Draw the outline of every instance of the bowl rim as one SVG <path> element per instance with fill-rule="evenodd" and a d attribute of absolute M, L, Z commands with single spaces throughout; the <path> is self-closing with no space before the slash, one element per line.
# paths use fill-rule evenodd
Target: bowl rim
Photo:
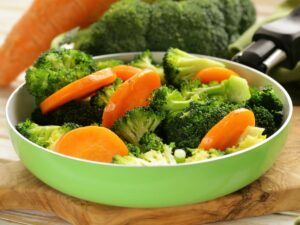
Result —
<path fill-rule="evenodd" d="M 13 99 L 21 89 L 25 88 L 25 82 L 19 85 L 10 95 L 8 99 L 6 104 L 5 109 L 6 120 L 8 124 L 10 129 L 20 138 L 24 141 L 33 146 L 41 151 L 46 151 L 46 152 L 69 160 L 73 160 L 84 163 L 95 165 L 99 165 L 109 167 L 134 168 L 162 168 L 177 167 L 195 165 L 209 163 L 216 161 L 233 157 L 243 154 L 263 145 L 267 142 L 279 135 L 289 124 L 291 120 L 293 112 L 293 106 L 291 98 L 287 92 L 282 85 L 268 75 L 261 72 L 245 65 L 225 59 L 209 56 L 198 54 L 192 54 L 201 57 L 209 58 L 242 68 L 248 70 L 248 71 L 264 78 L 270 82 L 278 88 L 282 93 L 287 100 L 287 114 L 286 118 L 284 122 L 278 130 L 273 134 L 261 142 L 249 147 L 239 151 L 225 155 L 213 158 L 192 162 L 187 162 L 178 164 L 170 165 L 158 165 L 142 166 L 121 164 L 107 163 L 100 162 L 82 159 L 66 155 L 47 149 L 36 144 L 26 138 L 18 132 L 11 122 L 10 117 L 8 112 Z M 125 52 L 123 53 L 118 53 L 102 55 L 93 57 L 96 60 L 124 56 L 133 56 L 138 54 L 142 52 Z M 161 51 L 158 52 L 152 51 L 152 55 L 160 55 L 166 53 Z"/>

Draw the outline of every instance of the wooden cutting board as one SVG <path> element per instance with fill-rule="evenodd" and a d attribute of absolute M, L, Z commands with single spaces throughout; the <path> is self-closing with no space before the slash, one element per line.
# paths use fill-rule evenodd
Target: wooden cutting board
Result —
<path fill-rule="evenodd" d="M 67 196 L 50 188 L 38 180 L 23 166 L 21 162 L 0 162 L 0 209 L 31 209 L 44 211 L 52 213 L 75 225 L 86 225 L 90 224 L 103 225 L 197 225 L 224 220 L 230 220 L 238 218 L 268 214 L 281 211 L 300 209 L 300 107 L 295 107 L 291 131 L 285 149 L 271 170 L 270 170 L 261 178 L 247 187 L 237 192 L 221 198 L 203 203 L 185 206 L 167 208 L 151 209 L 138 209 L 115 207 L 108 206 L 91 203 Z"/>

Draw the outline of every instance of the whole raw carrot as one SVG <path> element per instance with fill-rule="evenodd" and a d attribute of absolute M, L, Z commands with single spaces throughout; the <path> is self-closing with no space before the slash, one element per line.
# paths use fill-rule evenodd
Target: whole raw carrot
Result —
<path fill-rule="evenodd" d="M 216 125 L 212 127 L 200 142 L 199 147 L 200 148 L 207 150 L 214 148 L 221 150 L 225 150 L 226 148 L 234 146 L 238 141 L 239 138 L 244 131 L 248 126 L 255 126 L 255 120 L 254 113 L 250 110 L 243 108 L 234 110 L 227 115 L 220 121 Z"/>
<path fill-rule="evenodd" d="M 24 70 L 31 65 L 38 56 L 44 51 L 48 49 L 53 38 L 61 33 L 69 30 L 77 26 L 83 27 L 97 20 L 109 7 L 115 0 L 34 0 L 31 6 L 14 26 L 8 35 L 3 45 L 0 49 L 0 86 L 7 86 Z"/>

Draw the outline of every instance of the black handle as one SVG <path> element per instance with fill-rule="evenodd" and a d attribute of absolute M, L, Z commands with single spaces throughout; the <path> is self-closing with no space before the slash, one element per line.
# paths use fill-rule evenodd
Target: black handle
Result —
<path fill-rule="evenodd" d="M 252 67 L 261 71 L 266 72 L 275 66 L 281 63 L 284 66 L 291 69 L 295 66 L 300 59 L 300 6 L 291 13 L 286 17 L 280 19 L 265 25 L 262 27 L 254 34 L 253 39 L 254 42 L 242 52 L 237 55 L 233 60 Z"/>

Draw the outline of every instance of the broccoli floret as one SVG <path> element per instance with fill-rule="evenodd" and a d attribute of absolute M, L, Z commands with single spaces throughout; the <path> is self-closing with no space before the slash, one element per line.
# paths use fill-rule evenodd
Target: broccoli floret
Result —
<path fill-rule="evenodd" d="M 264 129 L 264 128 L 249 126 L 248 126 L 239 139 L 239 141 L 236 145 L 226 149 L 226 153 L 230 153 L 234 152 L 239 151 L 252 146 L 266 139 L 266 135 L 263 135 Z"/>
<path fill-rule="evenodd" d="M 229 0 L 225 1 L 215 0 L 197 0 L 175 1 L 170 0 L 168 1 L 157 1 L 157 3 L 152 5 L 153 11 L 149 28 L 148 42 L 151 50 L 159 51 L 166 50 L 170 46 L 179 48 L 191 52 L 222 57 L 228 57 L 228 51 L 227 46 L 242 34 L 240 27 L 240 22 L 244 21 L 248 21 L 252 24 L 255 20 L 255 14 L 253 11 L 253 4 L 248 0 Z M 240 13 L 241 9 L 250 11 L 249 17 L 244 17 L 244 15 Z M 241 2 L 250 2 L 250 3 L 248 8 L 244 8 L 245 3 Z M 225 3 L 229 1 L 229 5 Z M 242 24 L 247 26 L 247 23 Z M 247 29 L 248 26 L 242 29 Z"/>
<path fill-rule="evenodd" d="M 101 70 L 107 68 L 112 68 L 112 67 L 124 64 L 125 63 L 121 60 L 111 59 L 107 60 L 102 60 L 96 61 L 96 64 L 97 70 Z"/>
<path fill-rule="evenodd" d="M 95 71 L 96 67 L 94 61 L 91 56 L 79 51 L 75 50 L 59 49 L 61 50 L 52 49 L 42 54 L 34 64 L 26 72 L 26 87 L 30 94 L 34 96 L 37 104 L 53 93 L 66 85 L 91 73 Z"/>
<path fill-rule="evenodd" d="M 119 164 L 123 164 L 141 166 L 162 165 L 175 165 L 176 161 L 172 153 L 172 147 L 168 145 L 164 145 L 164 149 L 163 152 L 152 150 L 149 151 L 142 154 L 138 157 L 137 157 L 133 155 L 121 156 L 117 155 L 113 157 L 113 163 Z"/>
<path fill-rule="evenodd" d="M 25 122 L 19 123 L 16 127 L 17 130 L 25 137 L 31 141 L 45 148 L 51 149 L 53 150 L 58 140 L 66 133 L 74 129 L 79 127 L 79 126 L 73 123 L 67 123 L 62 126 L 56 126 L 52 125 L 48 126 L 41 126 L 27 119 Z"/>
<path fill-rule="evenodd" d="M 190 81 L 194 78 L 197 73 L 203 69 L 210 67 L 225 67 L 225 64 L 210 59 L 199 57 L 193 55 L 176 48 L 170 48 L 165 55 L 163 59 L 163 65 L 166 76 L 166 80 L 171 84 L 179 88 L 182 82 Z"/>
<path fill-rule="evenodd" d="M 236 76 L 232 76 L 228 79 L 223 81 L 219 84 L 204 85 L 198 88 L 195 88 L 190 91 L 185 89 L 183 93 L 184 93 L 185 97 L 196 95 L 205 96 L 213 96 L 218 95 L 229 101 L 234 102 L 244 102 L 250 99 L 251 96 L 249 87 L 246 79 Z"/>
<path fill-rule="evenodd" d="M 133 155 L 124 155 L 126 156 L 115 155 L 112 162 L 116 164 L 132 165 L 137 166 L 149 166 L 150 164 L 149 162 L 145 160 L 140 158 Z"/>
<path fill-rule="evenodd" d="M 139 147 L 135 145 L 130 143 L 126 143 L 126 145 L 129 151 L 129 153 L 137 157 L 140 155 L 142 151 L 141 151 L 140 147 Z"/>
<path fill-rule="evenodd" d="M 152 54 L 150 50 L 147 50 L 136 56 L 134 60 L 129 63 L 129 65 L 142 69 L 150 69 L 154 71 L 159 74 L 161 79 L 161 83 L 164 84 L 165 82 L 165 76 L 163 67 L 159 65 L 155 65 L 152 58 Z"/>
<path fill-rule="evenodd" d="M 31 115 L 31 119 L 32 121 L 41 125 L 62 125 L 70 122 L 78 124 L 84 126 L 90 125 L 96 123 L 100 124 L 102 119 L 103 108 L 91 105 L 89 101 L 73 101 L 68 103 L 46 114 L 43 114 L 40 109 L 41 108 L 36 108 Z"/>
<path fill-rule="evenodd" d="M 250 109 L 253 111 L 255 118 L 255 122 L 256 126 L 265 128 L 264 133 L 265 134 L 268 136 L 269 136 L 276 132 L 278 128 L 276 125 L 274 117 L 272 113 L 268 110 L 262 106 L 254 106 Z"/>
<path fill-rule="evenodd" d="M 150 21 L 151 5 L 143 1 L 137 0 L 123 0 L 112 5 L 100 19 L 89 27 L 78 32 L 77 36 L 73 40 L 76 49 L 78 49 L 94 55 L 99 55 L 109 53 L 140 51 L 144 51 L 147 47 L 147 42 L 146 37 L 148 30 L 148 25 Z"/>
<path fill-rule="evenodd" d="M 114 82 L 114 83 L 103 88 L 97 91 L 95 95 L 91 97 L 91 105 L 100 108 L 104 108 L 107 104 L 108 103 L 110 98 L 112 95 L 120 85 L 122 82 L 123 81 L 119 78 L 117 78 Z"/>
<path fill-rule="evenodd" d="M 164 151 L 164 145 L 163 140 L 154 133 L 150 132 L 146 132 L 148 133 L 145 133 L 141 139 L 140 138 L 139 144 L 143 152 L 146 152 L 151 150 L 162 151 L 160 152 Z"/>
<path fill-rule="evenodd" d="M 269 110 L 270 111 L 280 112 L 283 108 L 283 104 L 282 103 L 276 95 L 274 91 L 271 86 L 265 86 L 262 90 L 256 89 L 258 88 L 253 87 L 250 89 L 251 93 L 251 97 L 247 103 L 248 106 L 251 107 L 255 105 L 258 106 L 262 106 Z"/>
<path fill-rule="evenodd" d="M 154 109 L 159 111 L 163 111 L 175 113 L 181 111 L 187 107 L 188 107 L 191 102 L 196 99 L 192 98 L 186 100 L 182 95 L 177 89 L 173 89 L 166 86 L 163 86 L 158 89 L 154 90 L 152 97 L 150 100 L 150 106 Z"/>
<path fill-rule="evenodd" d="M 255 13 L 253 5 L 250 0 L 188 0 L 181 1 L 169 0 L 157 1 L 159 0 L 122 0 L 112 5 L 99 20 L 87 28 L 79 31 L 76 35 L 69 35 L 74 43 L 76 49 L 82 50 L 94 55 L 98 55 L 116 52 L 124 52 L 143 51 L 147 49 L 155 51 L 166 51 L 170 46 L 183 49 L 191 52 L 222 57 L 229 57 L 228 45 L 237 39 L 255 20 Z M 70 37 L 65 40 L 70 42 Z"/>
<path fill-rule="evenodd" d="M 118 119 L 113 125 L 112 130 L 125 140 L 133 144 L 138 145 L 140 140 L 145 133 L 154 131 L 164 118 L 164 114 L 160 113 L 161 112 L 156 112 L 150 108 L 138 107 L 126 112 L 124 116 Z"/>
<path fill-rule="evenodd" d="M 265 128 L 264 134 L 271 135 L 281 126 L 283 115 L 282 111 L 283 109 L 283 104 L 275 94 L 274 90 L 269 85 L 260 90 L 255 87 L 251 88 L 251 98 L 246 102 L 246 106 L 254 112 L 255 117 L 257 126 Z"/>
<path fill-rule="evenodd" d="M 200 161 L 211 158 L 219 157 L 225 155 L 225 153 L 226 152 L 215 149 L 205 150 L 197 148 L 195 149 L 187 149 L 193 154 L 190 157 L 186 158 L 186 162 L 193 162 Z"/>
<path fill-rule="evenodd" d="M 163 132 L 164 136 L 164 140 L 166 143 L 175 142 L 177 148 L 196 148 L 199 144 L 200 140 L 203 138 L 210 128 L 220 121 L 223 117 L 233 110 L 241 107 L 241 104 L 214 101 L 210 100 L 204 102 L 192 102 L 189 107 L 178 113 L 169 115 L 164 121 L 162 125 Z"/>

